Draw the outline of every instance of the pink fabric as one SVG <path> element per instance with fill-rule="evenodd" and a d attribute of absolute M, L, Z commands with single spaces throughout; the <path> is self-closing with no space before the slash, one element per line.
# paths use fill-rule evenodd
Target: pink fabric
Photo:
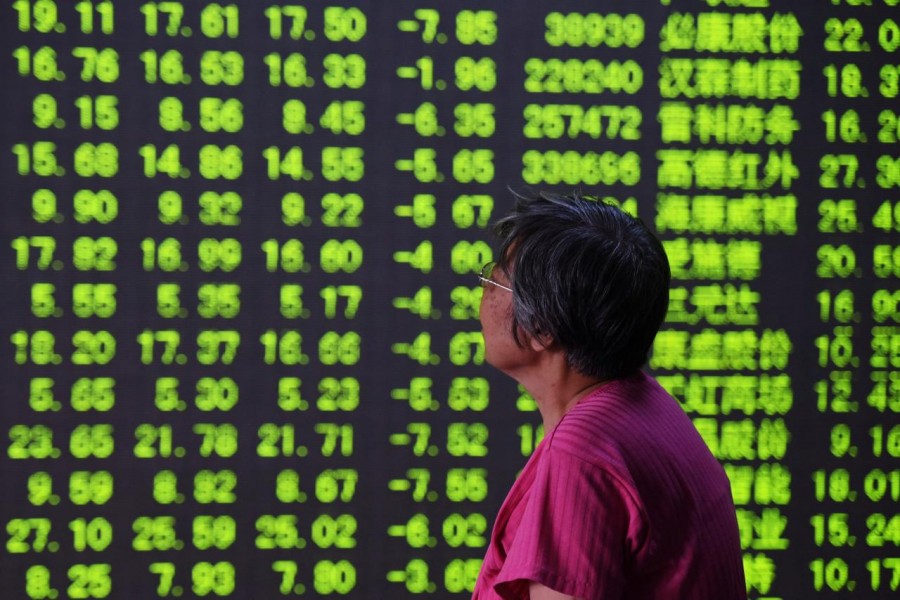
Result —
<path fill-rule="evenodd" d="M 727 477 L 675 400 L 651 378 L 643 374 L 611 383 L 580 401 L 542 441 L 513 486 L 499 511 L 473 599 L 527 599 L 531 580 L 563 593 L 590 600 L 744 600 L 746 595 L 735 510 Z"/>

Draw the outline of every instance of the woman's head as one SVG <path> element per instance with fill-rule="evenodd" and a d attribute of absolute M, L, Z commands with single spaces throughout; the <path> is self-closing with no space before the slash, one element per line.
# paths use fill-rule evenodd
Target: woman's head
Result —
<path fill-rule="evenodd" d="M 601 379 L 624 377 L 634 373 L 646 362 L 655 336 L 666 314 L 670 276 L 669 265 L 662 245 L 640 220 L 629 215 L 616 206 L 576 194 L 568 196 L 541 193 L 535 196 L 518 195 L 515 211 L 495 223 L 494 231 L 500 240 L 498 266 L 508 277 L 512 290 L 512 333 L 517 343 L 523 344 L 522 334 L 557 345 L 563 350 L 570 366 L 583 374 Z"/>

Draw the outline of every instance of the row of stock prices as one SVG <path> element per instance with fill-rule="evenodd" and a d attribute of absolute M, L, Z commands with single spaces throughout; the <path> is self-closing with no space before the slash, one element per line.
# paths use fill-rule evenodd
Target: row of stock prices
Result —
<path fill-rule="evenodd" d="M 485 363 L 476 274 L 492 257 L 490 223 L 513 207 L 509 190 L 581 191 L 618 203 L 647 222 L 663 240 L 673 270 L 670 309 L 647 367 L 680 401 L 731 480 L 751 599 L 896 598 L 900 573 L 900 0 L 367 1 L 276 3 L 266 1 L 3 0 L 0 10 L 0 233 L 0 424 L 6 450 L 0 455 L 1 595 L 5 599 L 108 598 L 466 598 L 473 589 L 496 509 L 543 433 L 533 399 Z"/>

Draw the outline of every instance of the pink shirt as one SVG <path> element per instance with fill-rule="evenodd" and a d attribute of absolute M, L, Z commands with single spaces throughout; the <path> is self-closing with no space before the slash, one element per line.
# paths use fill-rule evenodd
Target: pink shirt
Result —
<path fill-rule="evenodd" d="M 744 600 L 746 595 L 735 510 L 727 477 L 677 402 L 650 377 L 642 374 L 610 383 L 580 401 L 541 442 L 511 489 L 498 514 L 473 599 L 527 599 L 531 580 L 563 593 L 590 600 Z"/>

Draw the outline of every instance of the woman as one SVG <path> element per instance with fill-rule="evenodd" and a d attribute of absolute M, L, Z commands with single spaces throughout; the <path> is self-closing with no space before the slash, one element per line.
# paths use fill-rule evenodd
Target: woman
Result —
<path fill-rule="evenodd" d="M 740 544 L 729 480 L 677 402 L 642 370 L 667 308 L 670 271 L 662 245 L 641 222 L 612 205 L 577 196 L 544 195 L 518 198 L 516 209 L 494 226 L 500 242 L 498 263 L 486 265 L 480 277 L 484 288 L 480 314 L 488 362 L 521 383 L 538 404 L 546 434 L 510 491 L 499 511 L 473 599 L 731 600 L 746 599 Z"/>

